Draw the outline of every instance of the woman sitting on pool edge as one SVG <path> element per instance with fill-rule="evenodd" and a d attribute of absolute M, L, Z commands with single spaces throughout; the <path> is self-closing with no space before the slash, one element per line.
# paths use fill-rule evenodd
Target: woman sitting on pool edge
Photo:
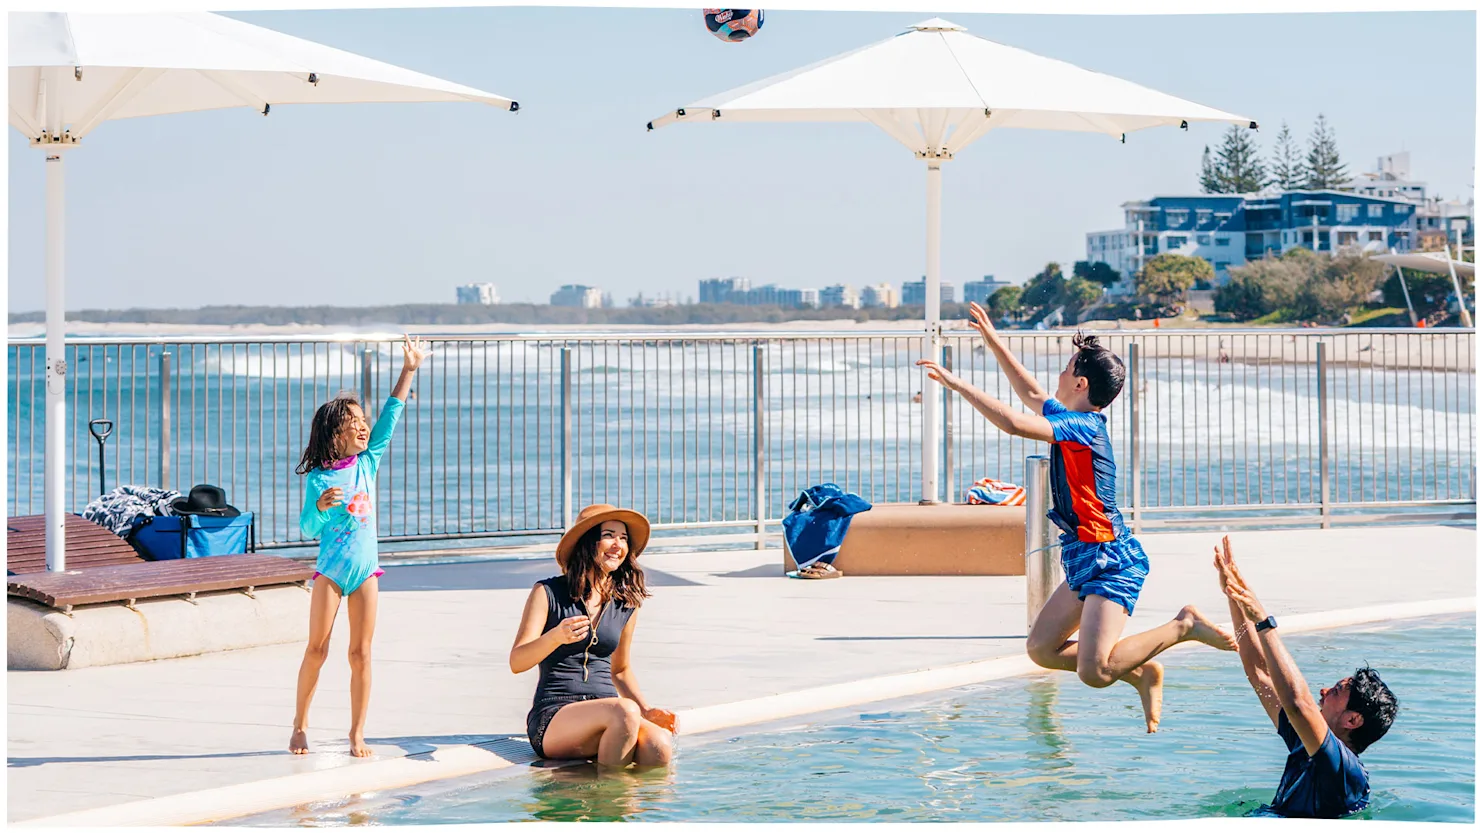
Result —
<path fill-rule="evenodd" d="M 672 712 L 648 706 L 639 689 L 629 660 L 638 607 L 648 595 L 643 573 L 636 560 L 648 542 L 650 528 L 647 519 L 636 511 L 600 504 L 584 508 L 556 546 L 556 560 L 562 574 L 537 582 L 528 598 L 509 662 L 516 675 L 539 665 L 539 682 L 527 720 L 528 739 L 538 757 L 553 759 L 594 759 L 602 766 L 666 766 L 671 758 L 676 719 Z"/>

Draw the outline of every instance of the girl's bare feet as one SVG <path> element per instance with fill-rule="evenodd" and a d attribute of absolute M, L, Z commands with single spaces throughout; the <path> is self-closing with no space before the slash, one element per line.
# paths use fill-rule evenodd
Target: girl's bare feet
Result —
<path fill-rule="evenodd" d="M 350 734 L 350 754 L 355 757 L 370 757 L 373 753 L 371 749 L 365 742 L 362 734 L 358 733 Z"/>
<path fill-rule="evenodd" d="M 1164 678 L 1164 668 L 1160 662 L 1148 661 L 1125 678 L 1139 691 L 1145 717 L 1148 733 L 1158 732 L 1162 705 L 1162 697 Z"/>
<path fill-rule="evenodd" d="M 309 749 L 305 731 L 301 729 L 295 729 L 292 733 L 290 739 L 289 750 L 292 754 L 299 755 L 303 755 L 308 753 Z"/>
<path fill-rule="evenodd" d="M 1219 650 L 1237 651 L 1237 643 L 1233 635 L 1220 628 L 1193 606 L 1189 605 L 1183 608 L 1176 619 L 1189 624 L 1189 630 L 1184 639 L 1197 641 Z"/>

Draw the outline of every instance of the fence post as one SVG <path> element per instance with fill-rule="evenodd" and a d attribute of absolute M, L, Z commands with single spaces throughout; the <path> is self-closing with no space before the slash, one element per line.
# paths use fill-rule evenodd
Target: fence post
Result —
<path fill-rule="evenodd" d="M 372 408 L 374 403 L 372 366 L 373 354 L 372 348 L 367 345 L 361 353 L 361 407 L 367 421 L 373 421 L 374 413 Z"/>
<path fill-rule="evenodd" d="M 1050 508 L 1049 459 L 1041 455 L 1033 455 L 1026 458 L 1024 485 L 1026 490 L 1025 559 L 1027 626 L 1030 632 L 1038 614 L 1063 579 L 1059 545 L 1047 517 Z"/>
<path fill-rule="evenodd" d="M 1139 345 L 1133 341 L 1127 345 L 1127 385 L 1129 393 L 1128 405 L 1129 463 L 1130 475 L 1129 490 L 1129 511 L 1132 532 L 1138 535 L 1141 530 L 1141 519 L 1140 515 L 1141 499 L 1142 445 L 1141 441 L 1140 352 Z"/>
<path fill-rule="evenodd" d="M 1328 425 L 1328 399 L 1326 365 L 1327 361 L 1326 343 L 1320 340 L 1316 346 L 1317 350 L 1316 359 L 1318 412 L 1320 512 L 1322 529 L 1331 529 L 1329 494 L 1329 448 Z"/>
<path fill-rule="evenodd" d="M 954 424 L 951 393 L 949 388 L 942 387 L 943 395 L 943 416 L 944 462 L 940 477 L 944 484 L 944 503 L 953 503 L 954 473 Z M 942 364 L 947 371 L 953 371 L 954 347 L 949 345 L 942 348 L 943 357 Z"/>
<path fill-rule="evenodd" d="M 765 546 L 766 525 L 765 521 L 766 505 L 765 435 L 764 380 L 765 376 L 764 347 L 758 343 L 753 346 L 753 457 L 752 461 L 753 509 L 756 527 L 756 550 L 763 550 Z"/>
<path fill-rule="evenodd" d="M 572 410 L 572 392 L 571 383 L 572 355 L 570 347 L 562 347 L 560 356 L 561 366 L 561 432 L 562 528 L 568 528 L 572 520 L 572 452 L 571 448 Z"/>
<path fill-rule="evenodd" d="M 171 482 L 171 401 L 172 395 L 171 352 L 162 351 L 159 358 L 161 409 L 159 455 L 160 453 L 160 475 L 159 488 L 169 489 Z"/>

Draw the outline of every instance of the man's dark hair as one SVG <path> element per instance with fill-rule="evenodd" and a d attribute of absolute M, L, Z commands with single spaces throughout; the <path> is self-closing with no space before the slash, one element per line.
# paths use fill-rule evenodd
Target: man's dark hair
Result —
<path fill-rule="evenodd" d="M 1126 373 L 1123 363 L 1109 348 L 1100 344 L 1096 336 L 1077 333 L 1072 340 L 1077 352 L 1073 367 L 1073 375 L 1087 379 L 1090 404 L 1098 408 L 1107 407 L 1117 398 L 1123 387 Z"/>
<path fill-rule="evenodd" d="M 1378 672 L 1367 666 L 1362 666 L 1352 675 L 1347 709 L 1363 716 L 1363 723 L 1349 734 L 1349 745 L 1353 752 L 1359 755 L 1388 732 L 1396 716 L 1399 706 L 1397 698 L 1379 676 Z"/>

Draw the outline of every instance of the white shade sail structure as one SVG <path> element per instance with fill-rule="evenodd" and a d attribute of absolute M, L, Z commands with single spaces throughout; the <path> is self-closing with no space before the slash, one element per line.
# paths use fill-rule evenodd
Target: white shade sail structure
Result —
<path fill-rule="evenodd" d="M 66 454 L 64 276 L 64 156 L 106 120 L 242 107 L 267 115 L 277 105 L 386 102 L 478 102 L 515 112 L 519 104 L 509 99 L 214 14 L 126 14 L 11 13 L 9 17 L 9 121 L 46 157 L 46 373 L 45 500 L 48 570 L 65 570 L 65 458 Z"/>
<path fill-rule="evenodd" d="M 1447 250 L 1442 253 L 1435 252 L 1421 253 L 1400 253 L 1377 255 L 1372 259 L 1392 266 L 1396 269 L 1405 298 L 1411 322 L 1417 325 L 1418 319 L 1410 297 L 1402 269 L 1450 275 L 1454 291 L 1459 303 L 1461 322 L 1466 328 L 1474 325 L 1465 301 L 1465 297 L 1459 277 L 1463 276 L 1473 280 L 1475 275 L 1475 264 L 1467 261 L 1452 259 Z"/>
<path fill-rule="evenodd" d="M 1156 126 L 1186 126 L 1191 122 L 1226 122 L 1256 127 L 1251 119 L 1184 100 L 1123 80 L 967 34 L 963 27 L 934 18 L 889 39 L 680 108 L 648 123 L 649 130 L 681 122 L 866 122 L 877 126 L 909 149 L 927 165 L 926 331 L 930 357 L 940 359 L 940 174 L 941 164 L 995 129 L 1012 128 L 1101 133 L 1121 139 L 1129 132 Z M 927 396 L 923 404 L 923 499 L 938 500 L 940 396 Z"/>

